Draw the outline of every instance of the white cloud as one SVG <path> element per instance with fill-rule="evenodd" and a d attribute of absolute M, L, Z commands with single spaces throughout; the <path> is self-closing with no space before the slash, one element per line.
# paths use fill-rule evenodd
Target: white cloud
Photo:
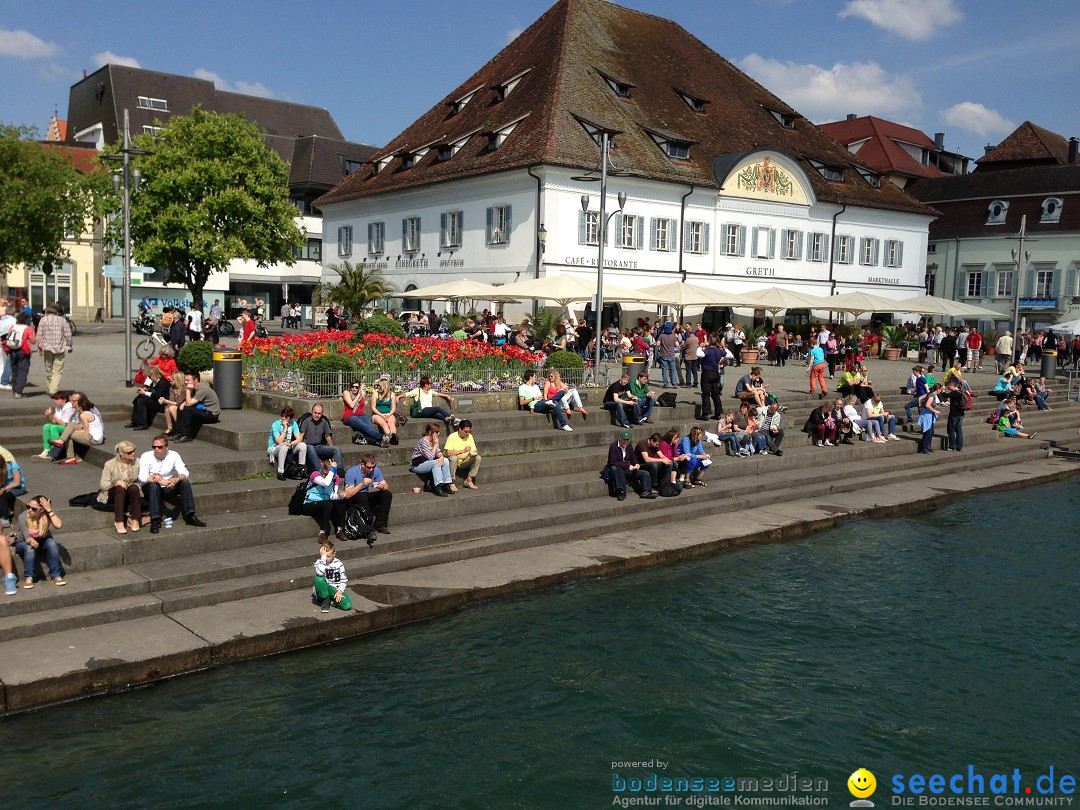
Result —
<path fill-rule="evenodd" d="M 859 115 L 876 115 L 893 119 L 922 106 L 922 98 L 911 79 L 905 76 L 891 76 L 876 62 L 865 63 L 835 64 L 831 68 L 767 59 L 753 52 L 742 60 L 740 66 L 768 89 L 813 121 L 835 120 L 850 112 Z"/>
<path fill-rule="evenodd" d="M 38 71 L 38 75 L 44 80 L 48 82 L 54 82 L 61 81 L 69 83 L 73 83 L 79 80 L 81 76 L 80 72 L 57 63 L 53 62 Z"/>
<path fill-rule="evenodd" d="M 905 38 L 915 40 L 929 39 L 941 28 L 959 22 L 964 16 L 954 5 L 954 0 L 849 0 L 840 17 L 860 17 L 879 27 Z"/>
<path fill-rule="evenodd" d="M 141 68 L 140 62 L 133 57 L 124 56 L 116 54 L 110 51 L 106 51 L 92 55 L 97 67 L 101 67 L 107 64 L 111 64 L 136 68 Z"/>
<path fill-rule="evenodd" d="M 54 43 L 44 41 L 35 35 L 25 30 L 10 30 L 0 27 L 0 55 L 22 58 L 45 58 L 50 57 L 60 52 L 60 47 Z"/>
<path fill-rule="evenodd" d="M 970 102 L 961 102 L 941 112 L 942 119 L 951 126 L 973 133 L 982 137 L 987 137 L 997 134 L 1005 134 L 1014 130 L 1017 125 L 996 111 L 988 108 L 980 103 Z"/>
<path fill-rule="evenodd" d="M 211 81 L 218 90 L 233 92 L 267 98 L 274 98 L 274 93 L 262 83 L 252 83 L 241 81 L 237 81 L 231 84 L 219 75 L 211 71 L 200 68 L 194 71 L 194 77 L 201 79 Z"/>

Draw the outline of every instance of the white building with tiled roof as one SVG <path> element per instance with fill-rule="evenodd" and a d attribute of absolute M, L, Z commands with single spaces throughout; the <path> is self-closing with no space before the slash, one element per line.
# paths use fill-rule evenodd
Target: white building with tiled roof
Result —
<path fill-rule="evenodd" d="M 927 227 L 935 212 L 887 182 L 786 104 L 675 23 L 600 0 L 561 0 L 496 56 L 372 157 L 371 161 L 315 202 L 324 214 L 326 259 L 342 258 L 378 267 L 402 291 L 463 277 L 495 285 L 559 273 L 595 277 L 598 239 L 598 183 L 600 130 L 613 134 L 608 211 L 614 211 L 617 192 L 627 193 L 625 210 L 611 219 L 605 252 L 605 279 L 635 289 L 677 279 L 734 291 L 779 285 L 817 294 L 861 290 L 906 298 L 923 292 Z M 581 195 L 589 195 L 588 212 L 582 210 Z"/>

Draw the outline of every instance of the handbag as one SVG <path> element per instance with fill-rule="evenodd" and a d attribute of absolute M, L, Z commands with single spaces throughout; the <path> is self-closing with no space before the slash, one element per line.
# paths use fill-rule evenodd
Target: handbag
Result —
<path fill-rule="evenodd" d="M 703 348 L 699 345 L 699 346 L 696 351 L 696 356 L 699 360 L 705 356 L 705 352 Z"/>
<path fill-rule="evenodd" d="M 403 413 L 399 411 L 395 410 L 394 415 L 395 420 L 398 426 L 402 426 L 406 424 L 409 418 Z"/>
<path fill-rule="evenodd" d="M 421 406 L 419 400 L 414 400 L 412 404 L 410 409 L 410 413 L 411 417 L 416 418 L 421 418 L 423 408 Z"/>

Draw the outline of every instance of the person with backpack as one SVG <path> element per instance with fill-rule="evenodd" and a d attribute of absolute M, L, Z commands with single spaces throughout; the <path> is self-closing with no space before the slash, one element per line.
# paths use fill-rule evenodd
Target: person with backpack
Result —
<path fill-rule="evenodd" d="M 12 369 L 11 383 L 14 399 L 22 398 L 30 367 L 33 348 L 37 341 L 35 332 L 31 324 L 31 316 L 24 312 L 19 312 L 16 317 L 15 324 L 8 333 L 3 342 L 3 349 L 9 360 Z"/>
<path fill-rule="evenodd" d="M 346 470 L 344 495 L 347 506 L 357 506 L 364 512 L 373 514 L 373 528 L 376 533 L 389 534 L 388 520 L 393 498 L 393 494 L 379 467 L 373 454 L 367 453 L 362 456 L 360 464 Z M 373 541 L 369 538 L 369 545 Z"/>

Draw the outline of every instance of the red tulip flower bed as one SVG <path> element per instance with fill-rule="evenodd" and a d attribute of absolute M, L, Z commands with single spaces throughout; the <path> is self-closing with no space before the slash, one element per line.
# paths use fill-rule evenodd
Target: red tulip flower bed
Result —
<path fill-rule="evenodd" d="M 335 353 L 356 362 L 356 376 L 370 384 L 379 373 L 390 373 L 396 388 L 412 387 L 420 374 L 429 374 L 440 390 L 495 390 L 517 386 L 524 370 L 542 365 L 545 356 L 510 346 L 496 346 L 478 341 L 417 337 L 405 339 L 381 334 L 370 334 L 354 338 L 351 331 L 324 330 L 280 337 L 257 338 L 241 346 L 246 374 L 289 376 L 289 372 L 304 371 L 313 358 Z"/>

